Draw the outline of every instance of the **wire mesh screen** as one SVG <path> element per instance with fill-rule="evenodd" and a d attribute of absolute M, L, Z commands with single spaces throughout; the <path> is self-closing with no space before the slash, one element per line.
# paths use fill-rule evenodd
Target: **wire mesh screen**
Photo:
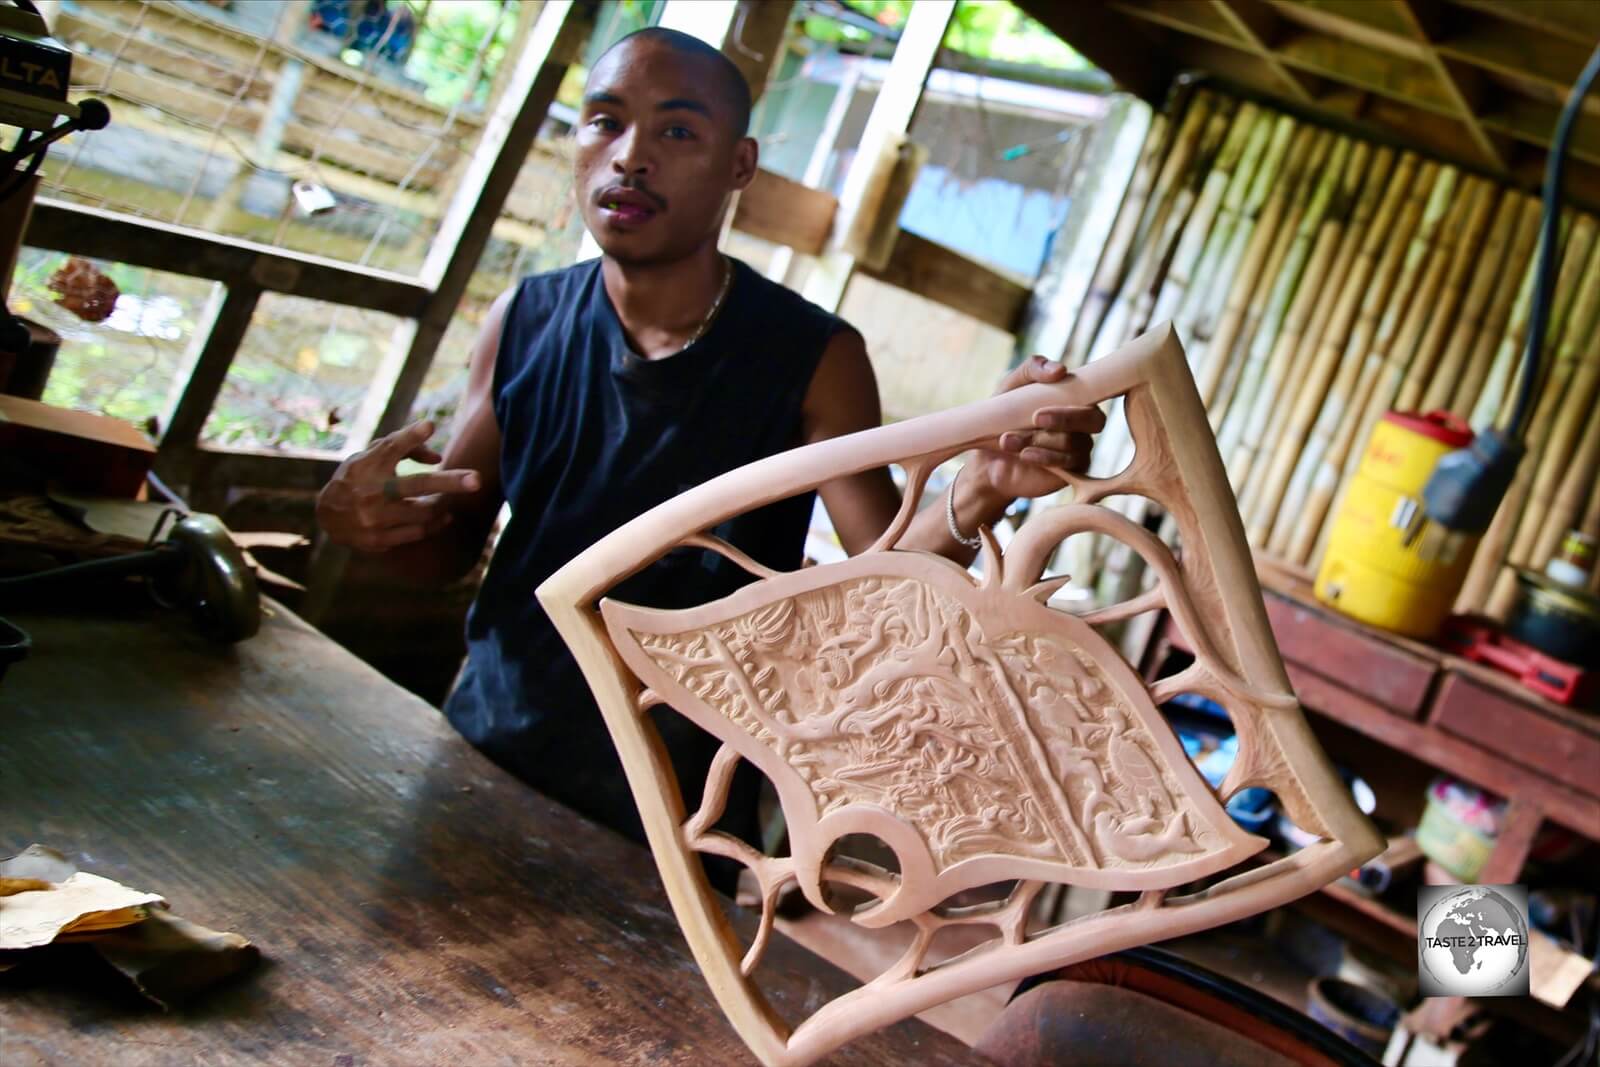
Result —
<path fill-rule="evenodd" d="M 537 245 L 494 242 L 486 250 L 469 281 L 467 293 L 451 319 L 410 413 L 412 420 L 431 419 L 437 428 L 434 447 L 441 447 L 452 438 L 454 417 L 465 394 L 468 365 L 479 331 L 495 297 L 525 276 L 556 269 L 572 262 L 582 227 L 569 204 L 551 222 L 553 231 L 557 220 L 564 220 L 564 227 Z M 526 167 L 519 185 L 528 178 Z"/>
<path fill-rule="evenodd" d="M 72 91 L 105 99 L 114 116 L 108 129 L 69 137 L 53 150 L 41 171 L 41 195 L 378 269 L 417 274 L 541 4 L 505 0 L 68 0 L 56 15 L 55 36 L 73 50 Z M 262 306 L 295 318 L 293 344 L 271 335 L 284 325 L 257 313 L 205 437 L 213 443 L 343 448 L 354 388 L 341 366 L 372 370 L 395 334 L 393 318 L 309 302 L 291 306 L 268 299 Z M 418 406 L 447 417 L 454 406 L 474 330 L 493 298 L 520 274 L 569 263 L 577 243 L 569 192 L 570 154 L 565 124 L 555 118 L 526 157 Z M 166 337 L 173 327 L 146 312 L 97 320 L 64 315 L 45 283 L 68 257 L 38 252 L 19 283 L 65 339 L 49 388 L 54 403 L 145 420 L 161 414 L 188 341 Z M 151 272 L 94 262 L 121 286 L 121 301 L 137 303 Z M 179 318 L 188 325 L 210 297 L 210 283 L 195 281 Z"/>
<path fill-rule="evenodd" d="M 63 5 L 56 34 L 74 50 L 73 88 L 107 98 L 114 114 L 111 128 L 69 142 L 46 163 L 44 188 L 56 196 L 364 265 L 413 273 L 420 265 L 468 155 L 482 132 L 485 110 L 525 20 L 519 0 L 361 0 L 182 2 L 103 1 Z"/>

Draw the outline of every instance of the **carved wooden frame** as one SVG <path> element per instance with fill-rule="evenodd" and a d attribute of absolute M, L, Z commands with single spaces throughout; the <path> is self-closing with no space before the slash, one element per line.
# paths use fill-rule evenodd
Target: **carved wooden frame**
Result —
<path fill-rule="evenodd" d="M 580 663 L 612 733 L 676 914 L 700 967 L 732 1024 L 763 1064 L 807 1064 L 857 1036 L 959 996 L 1093 956 L 1234 921 L 1314 891 L 1381 851 L 1382 839 L 1355 806 L 1307 726 L 1279 659 L 1231 490 L 1179 341 L 1163 326 L 1054 384 L 1033 384 L 969 406 L 792 450 L 725 474 L 660 505 L 599 541 L 547 580 L 536 593 Z M 1137 452 L 1124 472 L 1102 480 L 1069 475 L 1076 501 L 1034 513 L 1003 553 L 984 530 L 983 581 L 936 555 L 896 549 L 931 470 L 946 458 L 1030 425 L 1038 407 L 1095 404 L 1123 395 Z M 850 885 L 877 898 L 850 917 L 867 927 L 911 920 L 917 933 L 905 955 L 878 978 L 824 1006 L 790 1031 L 750 979 L 770 935 L 777 893 L 790 881 L 825 911 L 824 882 Z M 843 475 L 901 462 L 909 477 L 901 513 L 870 551 L 839 563 L 779 574 L 706 532 L 729 518 Z M 1044 604 L 1067 579 L 1039 580 L 1056 544 L 1078 530 L 1109 534 L 1140 553 L 1158 577 L 1153 590 L 1078 618 Z M 619 581 L 685 544 L 717 551 L 759 579 L 722 600 L 681 611 L 656 611 L 601 598 Z M 1227 707 L 1240 737 L 1239 757 L 1218 791 L 1197 774 L 1155 707 L 1178 692 L 1200 693 Z M 751 760 L 775 785 L 790 831 L 791 855 L 770 858 L 713 829 L 738 760 Z M 1241 788 L 1270 787 L 1293 820 L 1321 841 L 1182 898 L 1169 890 L 1238 865 L 1266 844 L 1236 827 L 1221 805 Z M 1192 667 L 1148 687 L 1093 626 L 1166 606 L 1197 652 Z M 722 740 L 699 811 L 687 816 L 667 755 L 645 709 L 664 702 Z M 693 852 L 726 855 L 747 865 L 760 881 L 764 912 L 753 944 L 740 946 Z M 1142 891 L 1138 902 L 1027 935 L 1027 908 L 1045 881 Z M 1181 560 L 1149 532 L 1096 502 L 1123 492 L 1150 496 L 1177 518 L 1184 548 Z M 941 927 L 990 924 L 998 936 L 962 956 L 927 968 L 923 955 Z M 833 857 L 830 845 L 848 833 L 874 833 L 896 852 L 900 873 Z M 1016 879 L 1006 899 L 966 908 L 937 907 L 961 890 Z M 974 781 L 1005 802 L 980 805 Z"/>

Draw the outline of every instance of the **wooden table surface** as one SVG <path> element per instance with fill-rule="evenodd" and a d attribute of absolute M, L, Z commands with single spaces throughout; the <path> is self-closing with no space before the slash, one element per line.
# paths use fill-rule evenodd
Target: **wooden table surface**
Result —
<path fill-rule="evenodd" d="M 56 847 L 83 868 L 167 897 L 177 915 L 251 938 L 264 953 L 263 966 L 169 1015 L 103 988 L 17 970 L 0 978 L 0 1062 L 7 1064 L 293 1063 L 348 1067 L 383 1064 L 736 1064 L 754 1062 L 718 1009 L 681 938 L 648 852 L 532 792 L 481 757 L 429 706 L 389 682 L 278 606 L 259 636 L 232 649 L 209 644 L 180 615 L 125 607 L 78 614 L 10 613 L 34 637 L 34 653 L 0 681 L 0 857 L 36 841 Z M 856 984 L 835 968 L 778 934 L 759 973 L 779 1013 L 793 1020 Z M 866 1065 L 974 1063 L 978 1058 L 953 1039 L 912 1020 L 849 1046 L 828 1062 Z M 739 911 L 734 922 L 748 940 L 754 917 Z"/>

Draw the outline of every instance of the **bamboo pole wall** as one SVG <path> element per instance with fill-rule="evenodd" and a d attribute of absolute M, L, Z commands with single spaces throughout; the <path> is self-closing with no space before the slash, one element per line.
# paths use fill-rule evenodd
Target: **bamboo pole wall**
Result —
<path fill-rule="evenodd" d="M 1312 571 L 1319 565 L 1338 505 L 1375 425 L 1387 410 L 1451 410 L 1481 428 L 1504 420 L 1517 390 L 1528 323 L 1540 210 L 1537 198 L 1407 151 L 1371 145 L 1202 88 L 1154 124 L 1065 353 L 1069 367 L 1099 358 L 1149 327 L 1170 319 L 1184 342 L 1253 546 L 1266 556 Z M 1510 608 L 1515 566 L 1544 567 L 1568 529 L 1600 525 L 1600 219 L 1570 210 L 1563 217 L 1557 286 L 1524 462 L 1476 556 L 1456 609 L 1502 615 Z M 1119 597 L 1139 588 L 1136 555 L 1078 547 L 1070 566 L 1079 583 Z M 1118 410 L 1096 445 L 1092 473 L 1104 477 L 1127 466 L 1135 447 Z M 1137 521 L 1157 526 L 1149 500 L 1125 498 L 1109 502 Z"/>

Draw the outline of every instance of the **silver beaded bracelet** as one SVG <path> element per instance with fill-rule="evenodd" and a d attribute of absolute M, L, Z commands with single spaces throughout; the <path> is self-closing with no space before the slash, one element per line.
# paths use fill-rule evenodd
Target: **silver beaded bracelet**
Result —
<path fill-rule="evenodd" d="M 981 535 L 975 535 L 969 538 L 960 531 L 957 521 L 954 504 L 954 493 L 956 482 L 959 477 L 960 467 L 952 478 L 947 489 L 945 502 L 947 523 L 950 534 L 959 544 L 974 550 L 981 550 L 983 542 Z"/>

